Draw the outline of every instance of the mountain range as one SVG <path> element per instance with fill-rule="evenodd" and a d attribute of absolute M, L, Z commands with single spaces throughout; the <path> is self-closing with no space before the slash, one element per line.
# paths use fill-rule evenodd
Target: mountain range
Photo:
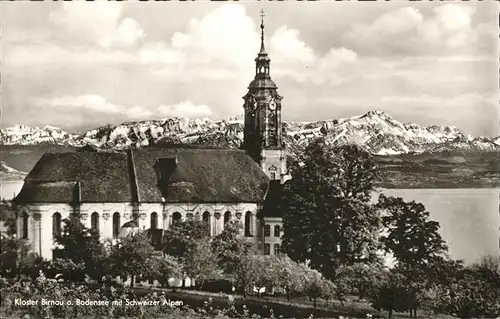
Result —
<path fill-rule="evenodd" d="M 315 138 L 323 138 L 330 143 L 338 145 L 354 143 L 375 155 L 391 155 L 449 151 L 496 152 L 500 151 L 500 138 L 474 137 L 462 133 L 455 127 L 430 126 L 426 127 L 411 123 L 404 124 L 394 119 L 386 113 L 378 111 L 371 111 L 363 115 L 348 118 L 310 122 L 284 122 L 284 133 L 286 144 L 292 154 L 306 145 Z M 78 147 L 88 146 L 104 149 L 123 149 L 131 147 L 144 147 L 152 144 L 167 143 L 199 144 L 226 147 L 238 147 L 242 141 L 244 126 L 241 120 L 229 120 L 213 121 L 209 119 L 193 119 L 173 117 L 165 119 L 123 123 L 119 125 L 109 125 L 93 129 L 81 134 L 68 133 L 56 127 L 48 126 L 41 128 L 18 125 L 0 130 L 0 145 L 36 145 L 45 143 Z"/>
<path fill-rule="evenodd" d="M 401 123 L 384 112 L 372 111 L 360 116 L 338 119 L 308 122 L 283 122 L 285 144 L 290 156 L 297 158 L 312 140 L 320 137 L 330 144 L 339 145 L 355 143 L 374 155 L 381 173 L 378 186 L 388 188 L 457 188 L 500 187 L 500 137 L 475 137 L 464 134 L 455 127 L 434 125 L 426 127 L 411 123 Z M 244 128 L 243 121 L 236 119 L 215 121 L 208 119 L 173 118 L 123 123 L 119 125 L 109 125 L 89 130 L 81 134 L 73 134 L 51 126 L 41 128 L 18 125 L 0 130 L 0 153 L 1 157 L 0 178 L 4 180 L 22 180 L 45 152 L 71 152 L 89 148 L 95 150 L 118 151 L 133 147 L 146 147 L 150 145 L 175 144 L 191 144 L 230 148 L 238 148 L 243 140 Z"/>

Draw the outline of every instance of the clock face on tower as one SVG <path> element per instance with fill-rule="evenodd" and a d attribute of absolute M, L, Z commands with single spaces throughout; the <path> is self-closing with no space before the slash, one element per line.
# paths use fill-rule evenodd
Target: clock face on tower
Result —
<path fill-rule="evenodd" d="M 276 103 L 274 99 L 271 99 L 270 103 L 269 101 L 269 107 L 271 110 L 275 110 L 276 106 Z"/>

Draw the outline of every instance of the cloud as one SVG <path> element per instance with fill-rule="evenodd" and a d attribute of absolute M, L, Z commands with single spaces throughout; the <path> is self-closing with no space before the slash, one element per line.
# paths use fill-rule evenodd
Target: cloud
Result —
<path fill-rule="evenodd" d="M 435 20 L 442 26 L 444 30 L 460 30 L 465 28 L 469 28 L 471 24 L 471 15 L 475 12 L 474 7 L 455 4 L 448 4 L 435 8 Z"/>
<path fill-rule="evenodd" d="M 2 59 L 7 70 L 13 67 L 47 69 L 57 69 L 70 66 L 85 67 L 112 66 L 120 64 L 126 64 L 135 63 L 136 59 L 132 54 L 126 52 L 115 50 L 104 51 L 90 47 L 84 49 L 76 50 L 50 43 L 44 44 L 38 44 L 23 46 L 11 46 L 5 43 L 4 48 L 8 47 L 8 49 L 4 49 Z"/>
<path fill-rule="evenodd" d="M 446 4 L 435 7 L 430 15 L 423 15 L 419 9 L 411 7 L 400 8 L 380 16 L 370 23 L 355 23 L 344 36 L 344 40 L 355 48 L 367 54 L 384 55 L 421 55 L 433 52 L 441 54 L 445 53 L 470 52 L 476 52 L 480 42 L 484 41 L 483 37 L 488 35 L 481 29 L 472 25 L 472 17 L 475 12 L 475 7 L 465 4 Z"/>
<path fill-rule="evenodd" d="M 498 97 L 494 96 L 487 96 L 471 93 L 467 93 L 451 98 L 445 98 L 438 96 L 425 95 L 413 96 L 385 96 L 381 98 L 381 102 L 393 103 L 397 103 L 403 105 L 420 105 L 424 106 L 429 105 L 433 106 L 436 105 L 440 105 L 444 107 L 455 107 L 463 105 L 470 105 L 484 103 L 492 104 L 497 103 Z"/>
<path fill-rule="evenodd" d="M 73 110 L 76 112 L 81 111 L 82 109 L 106 115 L 123 115 L 128 119 L 145 119 L 153 115 L 153 113 L 147 109 L 141 106 L 126 107 L 122 105 L 118 105 L 110 102 L 104 97 L 100 95 L 90 94 L 77 96 L 68 96 L 38 99 L 35 103 L 39 105 L 46 106 L 53 108 L 63 108 L 67 110 Z"/>
<path fill-rule="evenodd" d="M 100 95 L 90 94 L 78 96 L 67 96 L 51 98 L 43 98 L 35 101 L 36 104 L 54 109 L 61 108 L 71 111 L 72 110 L 76 112 L 86 110 L 105 115 L 121 115 L 126 119 L 130 119 L 145 120 L 150 118 L 159 116 L 168 117 L 174 116 L 179 117 L 201 117 L 210 116 L 212 112 L 209 106 L 202 104 L 195 104 L 191 101 L 187 100 L 176 104 L 168 105 L 161 105 L 156 108 L 149 108 L 137 105 L 131 107 L 115 104 L 109 101 L 104 97 Z"/>
<path fill-rule="evenodd" d="M 87 94 L 89 95 L 75 96 L 70 96 L 58 97 L 49 99 L 45 98 L 38 101 L 40 104 L 52 107 L 70 108 L 79 109 L 87 109 L 93 111 L 97 111 L 103 113 L 118 113 L 122 112 L 124 107 L 110 103 L 103 97 L 99 95 Z"/>
<path fill-rule="evenodd" d="M 185 32 L 175 32 L 169 42 L 162 41 L 145 44 L 139 52 L 140 61 L 144 63 L 154 63 L 175 64 L 182 68 L 214 65 L 241 69 L 248 68 L 248 61 L 252 61 L 257 51 L 258 41 L 258 36 L 253 20 L 247 16 L 244 6 L 236 4 L 225 4 L 215 9 L 200 19 L 191 19 Z"/>
<path fill-rule="evenodd" d="M 344 47 L 338 49 L 334 48 L 330 49 L 328 53 L 321 59 L 319 63 L 321 69 L 329 70 L 337 68 L 342 65 L 356 62 L 358 59 L 357 53 Z"/>
<path fill-rule="evenodd" d="M 134 107 L 127 108 L 125 109 L 125 113 L 128 118 L 132 119 L 143 120 L 148 119 L 155 115 L 153 112 L 141 106 L 132 106 Z"/>
<path fill-rule="evenodd" d="M 253 61 L 259 49 L 260 39 L 260 33 L 253 19 L 248 16 L 244 6 L 239 4 L 224 4 L 205 15 L 202 19 L 191 19 L 185 32 L 175 32 L 168 43 L 162 41 L 144 44 L 139 52 L 139 60 L 144 64 L 156 65 L 155 74 L 166 77 L 175 77 L 179 78 L 179 74 L 193 82 L 197 78 L 209 80 L 221 80 L 226 79 L 233 80 L 243 74 L 251 74 L 254 68 Z M 302 40 L 298 30 L 282 25 L 266 38 L 267 49 L 272 61 L 272 74 L 289 77 L 299 82 L 328 83 L 336 85 L 344 81 L 340 76 L 332 71 L 344 64 L 352 63 L 357 61 L 357 54 L 353 51 L 343 47 L 339 48 L 332 48 L 323 56 L 318 56 L 312 47 Z M 245 77 L 245 81 L 251 80 Z"/>
<path fill-rule="evenodd" d="M 306 64 L 312 64 L 316 58 L 314 51 L 299 38 L 299 31 L 294 29 L 290 29 L 286 26 L 282 26 L 276 30 L 270 41 L 273 55 L 278 56 L 282 61 L 291 60 Z"/>
<path fill-rule="evenodd" d="M 81 46 L 76 49 L 50 42 L 28 47 L 14 47 L 6 56 L 12 64 L 28 66 L 39 65 L 43 68 L 60 67 L 64 64 L 69 65 L 124 65 L 143 68 L 143 72 L 148 72 L 159 80 L 198 81 L 226 80 L 241 84 L 250 80 L 254 69 L 254 59 L 258 51 L 260 42 L 260 31 L 242 4 L 225 4 L 215 8 L 202 17 L 189 20 L 185 30 L 174 32 L 169 41 L 148 41 L 144 37 L 146 33 L 135 19 L 124 17 L 120 3 L 100 2 L 90 7 L 88 3 L 63 3 L 58 10 L 51 13 L 50 20 L 59 27 L 69 31 L 71 35 L 94 44 L 94 46 Z M 336 85 L 345 81 L 344 76 L 334 71 L 345 64 L 355 63 L 359 56 L 353 51 L 344 47 L 332 48 L 323 56 L 319 56 L 312 47 L 302 39 L 298 30 L 282 25 L 272 35 L 267 34 L 266 42 L 273 65 L 273 73 L 279 77 L 288 77 L 300 83 L 325 83 Z M 126 46 L 135 46 L 136 51 L 124 50 Z M 39 52 L 36 56 L 30 59 L 33 51 Z"/>
<path fill-rule="evenodd" d="M 145 36 L 145 33 L 140 26 L 136 20 L 129 18 L 124 18 L 112 33 L 106 37 L 102 38 L 100 42 L 101 46 L 106 47 L 110 47 L 114 45 L 119 45 L 130 46 L 136 43 L 137 41 Z"/>
<path fill-rule="evenodd" d="M 139 52 L 139 61 L 145 64 L 174 64 L 180 61 L 182 57 L 182 53 L 181 52 L 170 47 L 164 42 L 155 42 L 153 43 L 147 43 L 143 46 Z"/>
<path fill-rule="evenodd" d="M 275 31 L 270 40 L 270 55 L 275 62 L 273 64 L 273 74 L 280 76 L 285 76 L 295 81 L 302 83 L 313 83 L 317 85 L 325 83 L 336 86 L 346 81 L 348 79 L 339 73 L 339 67 L 356 62 L 358 59 L 357 53 L 344 47 L 338 48 L 331 48 L 324 56 L 320 56 L 308 45 L 300 38 L 300 31 L 283 26 Z"/>
<path fill-rule="evenodd" d="M 104 48 L 108 48 L 115 45 L 120 46 L 129 46 L 134 44 L 140 39 L 144 37 L 145 33 L 140 26 L 134 19 L 122 17 L 122 6 L 120 3 L 107 1 L 87 2 L 80 1 L 76 2 L 64 2 L 59 9 L 51 13 L 49 18 L 55 25 L 59 27 L 58 31 L 63 33 L 65 29 L 78 39 L 83 39 L 90 42 L 97 42 L 98 45 Z"/>
<path fill-rule="evenodd" d="M 201 117 L 210 116 L 212 113 L 211 109 L 206 105 L 197 105 L 190 101 L 184 101 L 178 104 L 170 105 L 162 105 L 157 108 L 160 114 L 166 117 Z"/>

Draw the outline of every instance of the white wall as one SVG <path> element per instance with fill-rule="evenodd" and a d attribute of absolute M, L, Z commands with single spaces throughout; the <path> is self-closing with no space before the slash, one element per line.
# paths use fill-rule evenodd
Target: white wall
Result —
<path fill-rule="evenodd" d="M 181 213 L 181 220 L 185 220 L 190 213 L 196 218 L 202 218 L 202 214 L 206 211 L 210 214 L 211 235 L 215 236 L 221 233 L 224 227 L 224 215 L 226 211 L 231 212 L 231 220 L 239 219 L 243 225 L 242 236 L 243 232 L 246 212 L 251 212 L 254 232 L 254 237 L 249 237 L 248 240 L 258 242 L 257 230 L 259 229 L 259 223 L 256 216 L 260 205 L 256 203 L 239 203 L 235 204 L 227 203 L 198 204 L 192 203 L 144 203 L 136 207 L 129 203 L 84 203 L 79 207 L 82 218 L 82 222 L 86 227 L 91 228 L 91 216 L 95 211 L 99 216 L 99 229 L 101 240 L 113 239 L 113 214 L 117 212 L 120 214 L 120 225 L 132 220 L 134 211 L 139 214 L 139 229 L 147 229 L 151 228 L 151 214 L 157 212 L 159 229 L 168 229 L 172 223 L 172 215 L 176 212 Z M 62 204 L 34 203 L 34 204 L 19 206 L 18 233 L 19 238 L 23 229 L 21 213 L 25 212 L 29 215 L 28 224 L 28 238 L 33 251 L 48 259 L 52 259 L 52 251 L 55 247 L 53 237 L 53 214 L 59 212 L 63 221 L 74 210 L 69 204 Z"/>
<path fill-rule="evenodd" d="M 274 255 L 274 246 L 275 244 L 279 244 L 281 248 L 281 236 L 283 236 L 283 226 L 282 218 L 276 217 L 265 217 L 263 220 L 263 230 L 262 234 L 263 238 L 263 243 L 265 244 L 269 244 L 270 246 L 270 255 Z M 280 237 L 275 237 L 274 234 L 274 227 L 279 225 L 280 229 Z M 265 225 L 269 225 L 270 227 L 270 236 L 264 236 L 264 229 Z"/>

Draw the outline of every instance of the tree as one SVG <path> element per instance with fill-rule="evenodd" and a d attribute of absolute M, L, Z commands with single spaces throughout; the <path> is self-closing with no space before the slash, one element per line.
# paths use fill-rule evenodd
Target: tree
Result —
<path fill-rule="evenodd" d="M 54 253 L 56 258 L 61 259 L 67 259 L 76 265 L 83 264 L 85 274 L 89 275 L 92 279 L 99 280 L 108 272 L 107 265 L 107 254 L 104 244 L 100 241 L 98 231 L 87 228 L 81 221 L 81 215 L 78 213 L 72 213 L 69 217 L 64 220 L 64 226 L 62 232 L 55 238 L 55 242 L 61 247 L 55 249 Z M 71 265 L 71 263 L 66 264 Z"/>
<path fill-rule="evenodd" d="M 488 255 L 483 257 L 480 261 L 472 266 L 472 268 L 477 275 L 477 277 L 491 284 L 495 287 L 500 290 L 500 260 L 497 256 Z"/>
<path fill-rule="evenodd" d="M 7 235 L 11 236 L 16 234 L 17 224 L 17 214 L 13 205 L 12 202 L 4 199 L 2 199 L 0 203 L 0 221 L 3 222 L 7 230 L 6 233 Z"/>
<path fill-rule="evenodd" d="M 382 237 L 386 251 L 393 254 L 397 262 L 411 268 L 421 268 L 431 264 L 434 260 L 444 257 L 448 249 L 446 244 L 439 233 L 439 223 L 429 219 L 429 212 L 427 212 L 424 205 L 415 201 L 405 202 L 402 198 L 386 197 L 384 194 L 380 195 L 377 207 L 385 211 L 386 215 L 382 219 L 384 227 L 387 229 L 387 234 Z"/>
<path fill-rule="evenodd" d="M 435 266 L 435 273 L 439 275 L 435 289 L 435 299 L 431 306 L 434 311 L 444 313 L 462 318 L 479 317 L 497 317 L 500 313 L 500 281 L 498 277 L 499 272 L 498 265 L 498 260 L 495 258 L 486 257 L 479 262 L 466 268 L 461 261 L 444 260 Z"/>
<path fill-rule="evenodd" d="M 142 275 L 143 278 L 149 280 L 157 280 L 163 288 L 164 287 L 168 286 L 168 282 L 170 278 L 177 277 L 182 275 L 182 265 L 176 258 L 169 255 L 163 254 L 156 252 L 147 262 L 148 268 Z"/>
<path fill-rule="evenodd" d="M 207 227 L 202 221 L 196 220 L 187 220 L 174 225 L 170 229 L 166 231 L 163 237 L 163 251 L 166 253 L 179 259 L 183 266 L 184 272 L 192 279 L 194 279 L 198 288 L 207 280 L 217 276 L 218 272 L 217 261 L 217 257 L 212 251 L 211 239 Z M 183 287 L 185 282 L 183 279 Z"/>
<path fill-rule="evenodd" d="M 31 252 L 30 245 L 27 241 L 17 239 L 15 235 L 3 235 L 2 233 L 0 240 L 0 275 L 10 278 L 16 278 L 20 279 L 21 275 L 26 275 L 35 278 L 38 276 L 39 270 L 43 269 L 45 266 L 44 260 L 35 253 Z"/>
<path fill-rule="evenodd" d="M 13 278 L 17 275 L 17 266 L 18 252 L 19 242 L 16 238 L 12 236 L 8 236 L 1 234 L 1 239 L 0 243 L 1 247 L 0 254 L 0 272 L 1 276 Z"/>
<path fill-rule="evenodd" d="M 500 314 L 500 290 L 493 284 L 483 279 L 482 274 L 477 272 L 477 268 L 473 267 L 461 270 L 456 279 L 447 287 L 441 286 L 438 292 L 441 304 L 440 310 L 448 314 L 462 318 L 481 317 L 491 318 L 496 317 Z"/>
<path fill-rule="evenodd" d="M 167 230 L 165 232 L 162 239 L 163 252 L 174 257 L 182 258 L 187 254 L 188 254 L 194 243 L 199 241 L 208 239 L 210 236 L 205 224 L 201 221 L 197 220 L 187 220 L 173 225 Z"/>
<path fill-rule="evenodd" d="M 256 252 L 240 256 L 238 261 L 234 265 L 234 271 L 233 275 L 236 288 L 242 293 L 245 298 L 254 286 L 265 286 L 265 282 L 263 279 L 263 274 L 265 273 L 264 264 L 262 260 L 262 256 L 257 255 Z"/>
<path fill-rule="evenodd" d="M 326 296 L 330 297 L 331 289 L 331 282 L 323 277 L 323 275 L 317 271 L 313 269 L 311 269 L 304 265 L 305 275 L 305 282 L 304 291 L 309 298 L 313 300 L 313 305 L 316 309 L 317 303 L 317 299 Z"/>
<path fill-rule="evenodd" d="M 151 244 L 151 241 L 145 232 L 140 232 L 135 234 L 131 234 L 123 238 L 115 245 L 111 247 L 110 259 L 112 263 L 112 269 L 115 274 L 128 278 L 130 275 L 131 279 L 131 288 L 134 284 L 134 280 L 137 275 L 146 275 L 150 274 L 160 255 L 162 255 L 161 252 L 157 252 Z"/>
<path fill-rule="evenodd" d="M 220 265 L 221 265 L 225 274 L 232 276 L 234 276 L 240 268 L 243 257 L 250 255 L 253 251 L 252 246 L 246 239 L 240 236 L 240 231 L 242 227 L 241 222 L 234 220 L 225 225 L 224 229 L 219 235 L 215 236 L 212 242 L 212 252 L 216 255 Z"/>
<path fill-rule="evenodd" d="M 265 281 L 263 278 L 264 264 L 262 256 L 258 256 L 253 245 L 240 235 L 242 226 L 239 221 L 233 220 L 226 224 L 223 230 L 219 235 L 215 236 L 212 242 L 212 252 L 217 258 L 219 265 L 221 265 L 223 273 L 227 276 L 231 278 L 236 288 L 246 296 L 253 286 L 261 284 Z"/>
<path fill-rule="evenodd" d="M 408 291 L 406 290 L 407 286 L 407 279 L 402 273 L 390 271 L 392 272 L 387 272 L 381 281 L 377 283 L 376 287 L 370 297 L 371 297 L 372 307 L 378 310 L 388 310 L 388 318 L 392 318 L 392 316 L 394 311 L 403 311 L 408 309 Z"/>
<path fill-rule="evenodd" d="M 383 274 L 383 270 L 382 265 L 378 263 L 370 264 L 357 263 L 352 265 L 344 265 L 337 269 L 336 282 L 341 294 L 346 294 L 357 295 L 361 299 L 371 294 L 376 284 L 380 281 Z"/>
<path fill-rule="evenodd" d="M 278 208 L 283 211 L 284 234 L 282 239 L 284 251 L 294 260 L 300 262 L 310 259 L 311 267 L 318 270 L 333 280 L 337 268 L 343 265 L 349 265 L 360 262 L 372 262 L 378 259 L 377 250 L 381 248 L 378 239 L 381 224 L 378 212 L 370 202 L 376 176 L 376 166 L 372 156 L 355 145 L 347 145 L 338 147 L 327 145 L 323 140 L 316 140 L 305 149 L 303 161 L 292 164 L 292 179 L 285 184 L 281 203 Z"/>
<path fill-rule="evenodd" d="M 220 276 L 220 271 L 218 265 L 218 260 L 216 254 L 213 253 L 211 249 L 211 242 L 208 240 L 195 240 L 189 247 L 189 253 L 182 258 L 184 271 L 187 273 L 190 278 L 195 280 L 196 288 L 201 288 L 206 281 Z"/>
<path fill-rule="evenodd" d="M 406 202 L 401 198 L 388 197 L 380 195 L 377 207 L 385 212 L 382 221 L 386 231 L 382 239 L 386 252 L 391 253 L 397 262 L 395 271 L 399 273 L 407 295 L 406 303 L 410 312 L 410 316 L 416 315 L 417 309 L 421 307 L 425 300 L 426 292 L 437 283 L 431 279 L 435 267 L 440 267 L 447 258 L 446 254 L 448 249 L 446 244 L 439 233 L 439 223 L 429 219 L 429 214 L 423 204 L 414 201 Z"/>
<path fill-rule="evenodd" d="M 272 286 L 281 289 L 285 292 L 286 296 L 289 301 L 294 297 L 302 294 L 305 290 L 305 286 L 307 278 L 304 266 L 292 260 L 287 256 L 278 256 L 280 257 L 269 256 L 269 264 L 265 266 L 269 277 L 269 281 Z"/>

